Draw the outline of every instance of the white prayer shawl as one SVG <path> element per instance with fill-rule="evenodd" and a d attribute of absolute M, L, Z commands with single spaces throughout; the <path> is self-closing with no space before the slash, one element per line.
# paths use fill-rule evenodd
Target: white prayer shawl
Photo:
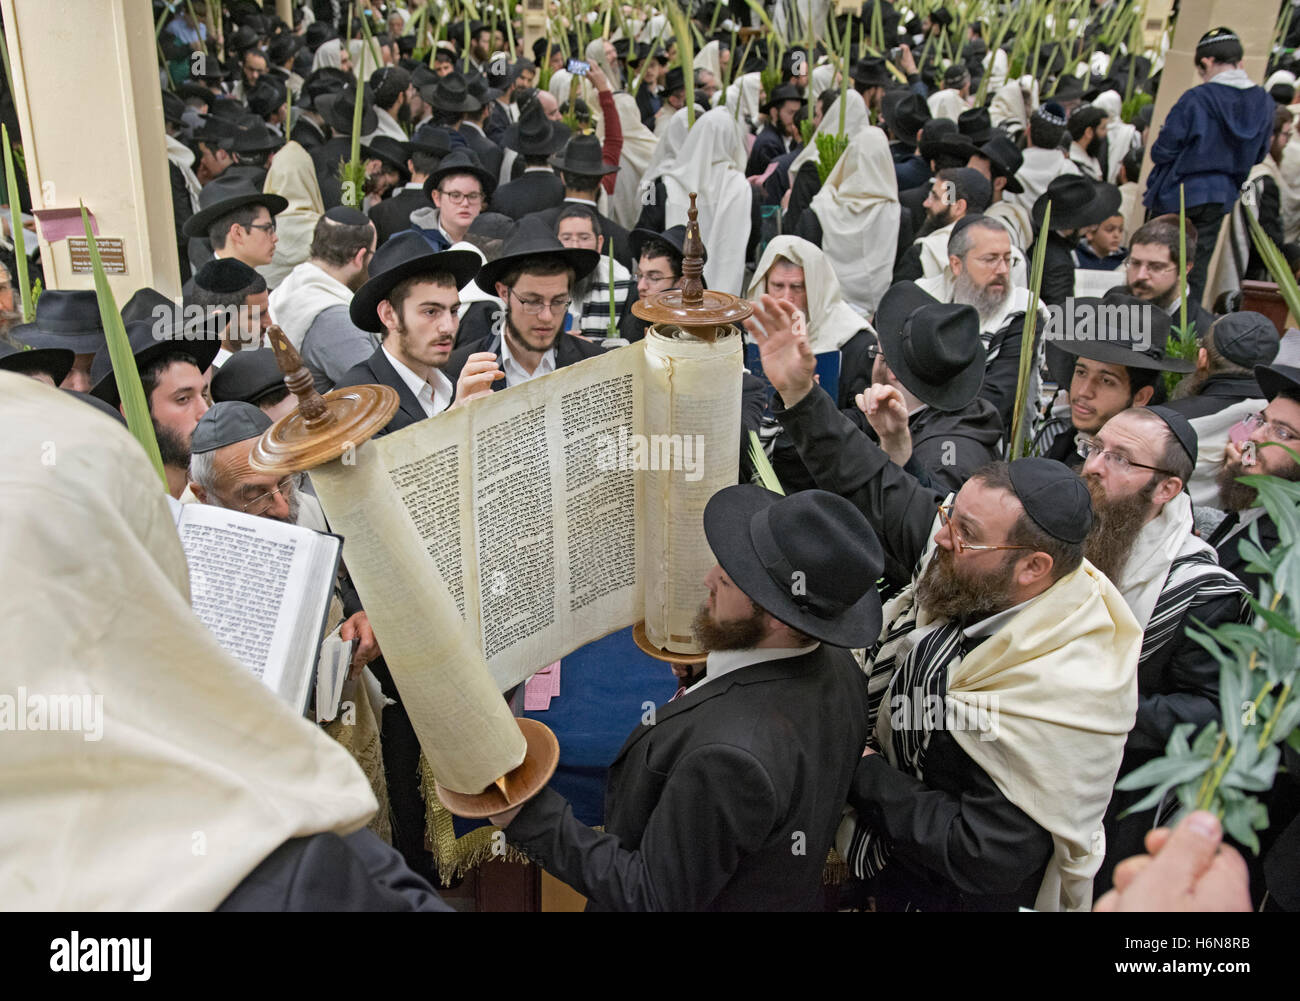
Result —
<path fill-rule="evenodd" d="M 342 43 L 340 39 L 335 38 L 322 43 L 314 53 L 312 67 L 313 72 L 322 68 L 341 68 L 342 54 Z"/>
<path fill-rule="evenodd" d="M 720 46 L 717 39 L 709 42 L 695 54 L 693 65 L 694 69 L 707 71 L 712 74 L 719 87 L 722 82 L 722 72 L 720 62 Z"/>
<path fill-rule="evenodd" d="M 1035 201 L 1044 193 L 1052 180 L 1063 174 L 1079 174 L 1079 169 L 1059 150 L 1029 146 L 1023 152 L 1023 163 L 1015 176 L 1024 189 L 1021 193 L 1010 194 L 1004 193 L 1004 200 L 1011 201 L 1031 210 Z"/>
<path fill-rule="evenodd" d="M 1183 491 L 1165 506 L 1158 515 L 1141 529 L 1116 583 L 1140 627 L 1145 630 L 1174 560 L 1199 552 L 1213 555 L 1214 551 L 1206 542 L 1193 534 L 1192 500 Z"/>
<path fill-rule="evenodd" d="M 653 133 L 643 124 L 635 98 L 625 92 L 619 92 L 613 95 L 623 134 L 623 145 L 617 184 L 610 200 L 609 216 L 620 225 L 629 229 L 634 227 L 642 207 L 638 194 L 641 178 L 653 159 L 658 143 Z M 605 129 L 602 122 L 598 134 L 603 143 Z"/>
<path fill-rule="evenodd" d="M 788 169 L 791 186 L 802 166 L 809 161 L 816 163 L 819 157 L 816 138 L 820 134 L 837 134 L 839 130 L 839 108 L 837 99 L 823 117 L 812 138 L 796 156 Z M 844 134 L 850 137 L 854 136 L 865 126 L 870 125 L 868 111 L 861 94 L 850 88 L 846 96 Z"/>
<path fill-rule="evenodd" d="M 297 266 L 269 296 L 269 308 L 272 321 L 281 327 L 287 338 L 300 351 L 305 335 L 318 315 L 327 308 L 339 305 L 349 306 L 353 295 L 349 288 L 327 273 L 316 264 L 309 260 Z"/>
<path fill-rule="evenodd" d="M 701 239 L 709 252 L 704 268 L 704 278 L 709 288 L 740 296 L 743 287 L 746 249 L 750 233 L 752 190 L 744 175 L 746 152 L 741 130 L 726 108 L 715 108 L 699 117 L 681 149 L 676 170 L 662 176 L 666 191 L 665 228 L 686 224 L 690 193 L 696 193 Z"/>
<path fill-rule="evenodd" d="M 915 240 L 920 246 L 920 260 L 924 278 L 933 278 L 949 271 L 948 243 L 955 223 L 951 223 Z"/>
<path fill-rule="evenodd" d="M 649 204 L 648 199 L 653 197 L 652 193 L 655 181 L 679 170 L 679 155 L 688 135 L 688 109 L 682 108 L 663 119 L 663 134 L 658 137 L 656 147 L 653 151 L 636 187 L 636 199 L 638 206 Z"/>
<path fill-rule="evenodd" d="M 1022 205 L 1007 200 L 1004 192 L 1003 198 L 990 206 L 984 214 L 992 218 L 996 218 L 1006 226 L 1010 232 L 1015 248 L 1023 252 L 1032 242 L 1034 237 L 1030 212 Z"/>
<path fill-rule="evenodd" d="M 851 134 L 853 138 L 809 206 L 823 227 L 822 249 L 839 280 L 846 302 L 871 316 L 890 283 L 900 221 L 897 180 L 887 138 L 881 129 L 867 124 Z"/>
<path fill-rule="evenodd" d="M 957 90 L 951 88 L 947 88 L 937 92 L 929 97 L 927 101 L 931 116 L 937 118 L 947 118 L 956 122 L 961 113 L 970 109 L 970 102 L 966 99 L 962 98 Z"/>
<path fill-rule="evenodd" d="M 1003 49 L 999 48 L 991 52 L 985 54 L 982 64 L 986 72 L 990 73 L 990 84 L 986 91 L 991 90 L 996 92 L 1005 82 L 1009 64 L 1007 53 Z M 990 60 L 992 56 L 992 66 L 990 70 Z"/>
<path fill-rule="evenodd" d="M 381 53 L 377 42 L 372 39 L 368 51 L 364 39 L 353 39 L 348 43 L 353 75 L 359 80 L 368 81 L 371 74 L 384 65 Z"/>
<path fill-rule="evenodd" d="M 1091 104 L 1106 113 L 1108 119 L 1107 134 L 1107 144 L 1108 150 L 1105 181 L 1118 184 L 1119 170 L 1124 157 L 1140 143 L 1140 132 L 1136 127 L 1123 121 L 1121 116 L 1122 100 L 1119 94 L 1113 90 L 1108 90 L 1099 95 Z"/>
<path fill-rule="evenodd" d="M 757 302 L 766 289 L 766 276 L 780 256 L 803 268 L 808 305 L 807 314 L 809 341 L 814 353 L 838 350 L 861 329 L 872 329 L 866 319 L 843 300 L 842 291 L 834 270 L 824 252 L 809 241 L 793 235 L 779 235 L 769 242 L 756 268 L 747 293 L 749 301 Z"/>
<path fill-rule="evenodd" d="M 761 74 L 756 72 L 744 75 L 727 87 L 725 105 L 740 122 L 743 127 L 750 128 L 756 124 L 759 114 L 761 87 Z M 739 102 L 739 111 L 736 109 Z"/>
<path fill-rule="evenodd" d="M 409 142 L 409 137 L 398 122 L 383 108 L 375 107 L 376 118 L 378 125 L 374 135 L 379 136 L 386 136 L 403 143 Z"/>
<path fill-rule="evenodd" d="M 270 289 L 275 290 L 293 269 L 308 259 L 315 229 L 325 210 L 313 161 L 304 148 L 295 141 L 290 141 L 276 153 L 264 183 L 264 192 L 277 194 L 287 199 L 288 206 L 276 216 L 277 240 L 271 263 L 255 269 L 264 277 Z"/>
<path fill-rule="evenodd" d="M 0 772 L 0 899 L 9 910 L 107 911 L 212 910 L 260 863 L 289 839 L 327 832 L 347 834 L 362 828 L 378 808 L 368 781 L 348 752 L 286 704 L 226 652 L 190 608 L 189 572 L 165 489 L 127 429 L 35 379 L 0 371 L 0 508 L 0 564 L 6 568 L 8 605 L 12 618 L 0 667 L 0 693 L 103 699 L 81 730 L 8 732 Z M 52 440 L 58 443 L 58 462 L 46 465 L 30 460 Z"/>
<path fill-rule="evenodd" d="M 1072 142 L 1068 154 L 1070 160 L 1082 175 L 1094 181 L 1100 181 L 1104 179 L 1102 175 L 1104 169 L 1098 159 L 1092 156 L 1076 142 Z"/>
<path fill-rule="evenodd" d="M 811 69 L 809 76 L 809 84 L 805 96 L 809 102 L 809 114 L 812 114 L 812 102 L 824 91 L 834 86 L 837 73 L 835 66 L 828 61 L 823 61 Z"/>
<path fill-rule="evenodd" d="M 1294 133 L 1284 149 L 1280 165 L 1281 184 L 1280 189 L 1282 222 L 1285 242 L 1294 242 L 1300 239 L 1300 131 Z M 1289 106 L 1294 119 L 1300 125 L 1300 104 Z"/>
<path fill-rule="evenodd" d="M 199 194 L 201 187 L 192 169 L 195 159 L 195 154 L 177 138 L 169 135 L 165 137 L 168 160 L 177 166 L 181 173 L 189 196 L 192 212 L 199 212 Z"/>

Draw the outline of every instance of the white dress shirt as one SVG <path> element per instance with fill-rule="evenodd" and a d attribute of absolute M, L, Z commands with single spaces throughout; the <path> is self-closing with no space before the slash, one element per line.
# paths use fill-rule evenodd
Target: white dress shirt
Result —
<path fill-rule="evenodd" d="M 685 694 L 689 694 L 712 680 L 739 669 L 761 663 L 783 659 L 789 659 L 807 654 L 815 650 L 821 645 L 817 641 L 810 645 L 797 648 L 756 648 L 741 650 L 719 651 L 708 652 L 705 676 L 687 689 Z"/>
<path fill-rule="evenodd" d="M 385 357 L 416 397 L 427 416 L 433 416 L 447 409 L 451 402 L 454 388 L 449 379 L 439 370 L 434 367 L 428 381 L 424 380 L 381 345 Z"/>
<path fill-rule="evenodd" d="M 502 368 L 506 375 L 506 384 L 507 388 L 556 371 L 556 355 L 554 346 L 544 354 L 535 370 L 530 373 L 518 362 L 513 357 L 510 350 L 508 337 L 503 334 L 501 338 Z"/>

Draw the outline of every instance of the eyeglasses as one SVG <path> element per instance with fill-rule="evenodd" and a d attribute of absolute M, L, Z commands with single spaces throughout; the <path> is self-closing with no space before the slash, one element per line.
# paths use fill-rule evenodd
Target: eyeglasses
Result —
<path fill-rule="evenodd" d="M 1010 268 L 1013 261 L 1013 256 L 1010 253 L 1002 255 L 986 255 L 976 258 L 977 262 L 986 267 L 993 267 L 1000 263 Z"/>
<path fill-rule="evenodd" d="M 1145 469 L 1161 473 L 1166 476 L 1176 476 L 1177 474 L 1162 468 L 1136 462 L 1117 452 L 1104 450 L 1097 439 L 1087 435 L 1080 434 L 1076 435 L 1076 452 L 1086 460 L 1095 454 L 1100 455 L 1105 462 L 1109 464 L 1115 472 L 1123 474 L 1128 472 L 1133 468 Z"/>
<path fill-rule="evenodd" d="M 246 228 L 251 229 L 256 229 L 265 231 L 268 233 L 276 233 L 276 224 L 274 220 L 268 223 L 251 224 Z"/>
<path fill-rule="evenodd" d="M 1292 430 L 1274 421 L 1268 421 L 1262 412 L 1245 417 L 1238 425 L 1245 432 L 1240 436 L 1243 440 L 1251 436 L 1256 429 L 1263 428 L 1270 438 L 1279 442 L 1286 442 L 1296 440 L 1297 436 Z M 1240 444 L 1235 436 L 1230 431 L 1230 436 L 1235 444 Z"/>
<path fill-rule="evenodd" d="M 471 205 L 475 205 L 481 203 L 484 197 L 481 192 L 469 192 L 449 191 L 439 188 L 438 191 L 454 205 L 459 205 L 467 203 Z"/>
<path fill-rule="evenodd" d="M 659 284 L 665 282 L 671 282 L 675 281 L 677 276 L 671 275 L 666 275 L 655 272 L 635 272 L 631 275 L 634 281 L 639 282 L 643 280 L 652 284 Z"/>
<path fill-rule="evenodd" d="M 949 533 L 955 549 L 958 554 L 968 551 L 979 552 L 1005 550 L 1030 550 L 1034 547 L 1019 545 L 983 545 L 967 543 L 961 536 L 951 520 L 951 504 L 940 504 L 938 510 L 943 526 Z"/>
<path fill-rule="evenodd" d="M 300 479 L 299 474 L 291 474 L 284 478 L 271 490 L 256 497 L 242 505 L 241 510 L 246 513 L 257 515 L 262 514 L 270 508 L 273 502 L 273 498 L 278 495 L 288 503 L 292 495 L 299 485 Z"/>
<path fill-rule="evenodd" d="M 1177 266 L 1173 263 L 1161 263 L 1130 258 L 1124 263 L 1128 272 L 1137 273 L 1144 269 L 1153 276 L 1160 276 L 1168 274 L 1174 271 Z"/>
<path fill-rule="evenodd" d="M 526 314 L 534 316 L 539 315 L 548 309 L 553 313 L 562 313 L 568 308 L 572 300 L 567 296 L 555 299 L 548 303 L 540 299 L 525 299 L 518 296 L 511 287 L 508 291 L 518 301 Z"/>

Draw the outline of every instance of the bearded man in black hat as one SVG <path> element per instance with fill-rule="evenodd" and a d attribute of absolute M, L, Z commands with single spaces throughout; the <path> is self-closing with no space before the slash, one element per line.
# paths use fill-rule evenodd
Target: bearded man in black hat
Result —
<path fill-rule="evenodd" d="M 759 109 L 763 117 L 763 125 L 756 135 L 745 169 L 746 176 L 761 175 L 771 161 L 790 151 L 792 147 L 800 144 L 801 137 L 794 119 L 804 102 L 798 90 L 790 84 L 777 87 Z"/>
<path fill-rule="evenodd" d="M 814 382 L 815 360 L 807 341 L 793 326 L 793 307 L 765 296 L 746 325 L 759 343 L 764 369 L 786 406 L 776 413 L 818 486 L 849 499 L 866 517 L 886 547 L 886 581 L 904 589 L 886 608 L 885 625 L 867 656 L 870 723 L 874 732 L 848 796 L 855 815 L 842 826 L 836 846 L 881 908 L 1089 910 L 1092 878 L 1102 860 L 1102 821 L 1136 709 L 1136 664 L 1142 634 L 1116 587 L 1084 558 L 1083 548 L 1094 518 L 1084 481 L 1058 462 L 1034 457 L 982 467 L 953 495 L 924 487 L 861 432 Z"/>
<path fill-rule="evenodd" d="M 1192 620 L 1209 627 L 1251 621 L 1244 586 L 1229 572 L 1220 567 L 1213 548 L 1193 533 L 1192 503 L 1184 488 L 1193 471 L 1198 447 L 1195 432 L 1184 417 L 1162 406 L 1130 408 L 1109 419 L 1095 435 L 1079 434 L 1076 444 L 1085 461 L 1080 472 L 1089 490 L 1098 524 L 1085 547 L 1087 558 L 1116 584 L 1144 633 L 1138 664 L 1138 706 L 1135 726 L 1127 740 L 1121 774 L 1127 774 L 1163 753 L 1175 726 L 1190 722 L 1198 729 L 1219 717 L 1219 664 L 1189 631 Z M 1143 798 L 1146 792 L 1115 792 L 1106 817 L 1107 861 L 1097 876 L 1096 893 L 1109 889 L 1115 862 L 1142 851 L 1144 834 L 1157 821 L 1154 809 L 1120 819 L 1120 814 Z"/>
<path fill-rule="evenodd" d="M 478 255 L 471 250 L 432 252 L 423 238 L 416 233 L 401 233 L 376 250 L 370 266 L 370 278 L 353 296 L 349 309 L 352 322 L 361 330 L 381 334 L 380 347 L 342 376 L 338 386 L 377 384 L 390 386 L 399 393 L 399 409 L 381 433 L 395 431 L 447 409 L 458 395 L 454 382 L 443 373 L 456 337 L 459 291 L 473 279 L 481 261 Z"/>
<path fill-rule="evenodd" d="M 507 128 L 503 138 L 503 145 L 518 154 L 524 164 L 522 176 L 499 187 L 493 195 L 493 210 L 517 220 L 529 213 L 557 207 L 564 201 L 565 185 L 550 163 L 550 157 L 561 150 L 568 140 L 569 130 L 563 124 L 548 120 L 539 100 L 527 101 L 521 110 L 518 121 Z"/>
<path fill-rule="evenodd" d="M 279 195 L 263 193 L 260 189 L 228 171 L 219 178 L 209 183 L 200 195 L 200 209 L 186 222 L 183 232 L 190 240 L 190 259 L 196 272 L 211 258 L 232 258 L 254 268 L 271 263 L 277 241 L 274 216 L 288 207 L 288 201 Z M 192 292 L 192 279 L 182 291 L 187 295 Z M 205 236 L 211 249 L 210 258 L 203 242 Z"/>
<path fill-rule="evenodd" d="M 492 821 L 503 825 L 508 841 L 588 898 L 590 910 L 807 910 L 816 905 L 822 868 L 866 734 L 866 693 L 861 672 L 846 648 L 864 642 L 880 625 L 880 605 L 873 583 L 880 570 L 880 546 L 865 519 L 845 500 L 817 490 L 781 497 L 755 485 L 724 488 L 711 499 L 704 513 L 705 532 L 718 563 L 704 581 L 709 596 L 695 621 L 696 638 L 709 653 L 705 674 L 631 734 L 610 770 L 603 833 L 576 823 L 567 802 L 550 789 Z"/>

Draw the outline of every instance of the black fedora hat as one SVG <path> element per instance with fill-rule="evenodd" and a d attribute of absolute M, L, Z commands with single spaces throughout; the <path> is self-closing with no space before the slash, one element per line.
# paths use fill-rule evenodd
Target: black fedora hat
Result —
<path fill-rule="evenodd" d="M 356 91 L 355 85 L 350 84 L 333 93 L 324 94 L 316 99 L 315 109 L 337 135 L 350 136 L 355 109 Z M 360 134 L 369 136 L 378 126 L 378 120 L 373 105 L 373 101 L 367 84 L 362 93 L 363 108 Z"/>
<path fill-rule="evenodd" d="M 65 348 L 22 348 L 0 341 L 0 369 L 21 374 L 44 373 L 50 376 L 56 387 L 62 382 L 74 365 L 76 356 L 74 352 Z"/>
<path fill-rule="evenodd" d="M 218 313 L 201 316 L 195 312 L 192 316 L 175 309 L 168 321 L 139 321 L 125 326 L 136 369 L 141 370 L 170 354 L 186 354 L 194 359 L 200 372 L 205 372 L 220 349 L 223 323 Z M 121 402 L 108 348 L 106 344 L 94 357 L 91 369 L 92 395 L 116 407 Z M 176 319 L 184 321 L 177 325 Z"/>
<path fill-rule="evenodd" d="M 401 142 L 389 136 L 377 136 L 362 147 L 362 157 L 378 159 L 387 166 L 397 171 L 402 178 L 401 183 L 406 183 L 411 178 L 407 163 L 410 157 L 411 147 L 409 143 Z"/>
<path fill-rule="evenodd" d="M 1122 199 L 1119 189 L 1112 184 L 1094 182 L 1080 175 L 1069 174 L 1056 177 L 1049 184 L 1046 190 L 1033 204 L 1031 215 L 1034 232 L 1040 228 L 1047 203 L 1051 203 L 1051 229 L 1062 231 L 1072 231 L 1098 224 L 1118 212 Z"/>
<path fill-rule="evenodd" d="M 882 111 L 887 127 L 896 139 L 910 146 L 916 146 L 916 135 L 931 118 L 925 99 L 914 91 L 898 89 L 887 92 L 882 102 Z"/>
<path fill-rule="evenodd" d="M 911 281 L 902 281 L 892 285 L 879 302 L 875 324 L 882 352 L 890 369 L 912 394 L 936 410 L 951 412 L 962 410 L 975 399 L 983 382 L 986 356 L 980 337 L 979 314 L 973 307 L 939 301 Z"/>
<path fill-rule="evenodd" d="M 239 401 L 256 405 L 261 398 L 271 393 L 286 389 L 283 374 L 279 368 L 272 348 L 258 348 L 241 350 L 233 354 L 215 373 L 210 384 L 213 402 Z"/>
<path fill-rule="evenodd" d="M 798 88 L 791 84 L 783 84 L 774 88 L 771 94 L 760 106 L 760 113 L 767 114 L 770 109 L 783 103 L 793 101 L 803 105 L 805 101 Z"/>
<path fill-rule="evenodd" d="M 426 122 L 416 130 L 408 143 L 413 151 L 445 158 L 451 151 L 450 135 L 446 129 Z"/>
<path fill-rule="evenodd" d="M 46 289 L 37 300 L 34 322 L 13 327 L 11 334 L 14 339 L 33 348 L 65 348 L 77 354 L 92 354 L 104 346 L 105 338 L 96 293 L 92 291 L 74 291 Z"/>
<path fill-rule="evenodd" d="M 957 122 L 959 132 L 969 138 L 977 145 L 981 145 L 989 140 L 994 135 L 989 109 L 982 107 L 975 107 L 960 113 Z"/>
<path fill-rule="evenodd" d="M 1065 101 L 1082 100 L 1084 95 L 1084 84 L 1079 78 L 1071 74 L 1062 74 L 1057 80 L 1055 89 L 1050 96 L 1054 100 L 1060 102 Z"/>
<path fill-rule="evenodd" d="M 473 251 L 461 250 L 434 252 L 427 241 L 416 232 L 403 232 L 392 237 L 377 249 L 371 261 L 368 280 L 354 295 L 349 310 L 352 322 L 363 331 L 378 332 L 384 329 L 376 308 L 401 281 L 414 276 L 439 272 L 452 274 L 459 290 L 474 278 L 481 262 L 479 255 Z"/>
<path fill-rule="evenodd" d="M 606 164 L 602 157 L 602 144 L 596 136 L 579 134 L 571 137 L 562 152 L 553 155 L 550 161 L 553 167 L 570 173 L 587 176 L 601 176 L 618 172 L 619 167 Z"/>
<path fill-rule="evenodd" d="M 1254 367 L 1254 376 L 1266 400 L 1271 401 L 1284 391 L 1294 394 L 1300 394 L 1300 368 L 1284 365 L 1258 365 Z"/>
<path fill-rule="evenodd" d="M 884 555 L 879 540 L 863 514 L 849 500 L 823 490 L 803 490 L 785 497 L 751 483 L 726 487 L 713 495 L 702 514 L 706 538 L 716 560 L 735 585 L 754 603 L 785 624 L 817 640 L 840 648 L 869 647 L 879 636 L 883 613 L 876 583 L 884 567 Z"/>
<path fill-rule="evenodd" d="M 560 123 L 550 121 L 546 116 L 539 101 L 534 100 L 526 103 L 517 121 L 507 128 L 502 139 L 502 145 L 523 155 L 532 156 L 550 155 L 562 149 L 569 138 L 569 129 Z"/>
<path fill-rule="evenodd" d="M 686 233 L 686 225 L 678 225 L 669 228 L 661 233 L 649 229 L 641 228 L 634 229 L 629 232 L 629 246 L 633 260 L 640 258 L 644 244 L 651 240 L 655 240 L 665 242 L 675 249 L 679 257 L 684 258 L 684 244 Z M 702 261 L 707 262 L 707 250 L 703 250 Z"/>
<path fill-rule="evenodd" d="M 1003 190 L 1010 193 L 1022 193 L 1023 187 L 1015 175 L 1023 164 L 1023 156 L 1020 150 L 1012 140 L 1002 134 L 996 134 L 980 147 L 977 154 L 990 161 L 994 175 L 1007 179 Z"/>
<path fill-rule="evenodd" d="M 959 136 L 957 123 L 950 119 L 942 117 L 935 118 L 931 117 L 923 126 L 919 149 L 921 157 L 926 160 L 933 160 L 937 158 L 941 150 L 941 142 L 946 136 Z M 966 141 L 965 137 L 960 138 Z"/>
<path fill-rule="evenodd" d="M 575 270 L 575 280 L 585 277 L 600 263 L 601 255 L 595 250 L 565 247 L 546 224 L 535 217 L 525 216 L 518 224 L 514 232 L 504 245 L 502 255 L 495 260 L 483 265 L 476 280 L 478 287 L 489 294 L 495 294 L 495 285 L 508 273 L 531 259 L 550 258 L 561 260 Z"/>
<path fill-rule="evenodd" d="M 665 75 L 662 96 L 666 98 L 677 91 L 684 90 L 685 86 L 685 78 L 683 70 L 680 66 L 674 66 L 668 70 Z"/>
<path fill-rule="evenodd" d="M 1064 331 L 1053 330 L 1051 325 L 1045 329 L 1046 358 L 1049 371 L 1060 385 L 1068 385 L 1075 357 L 1131 368 L 1186 373 L 1194 370 L 1195 364 L 1165 355 L 1168 339 L 1172 331 L 1172 320 L 1161 307 L 1113 288 L 1103 298 L 1087 297 L 1074 298 L 1067 305 L 1077 314 L 1086 310 L 1092 322 L 1083 328 L 1076 319 L 1071 322 L 1071 334 L 1067 337 L 1054 336 Z M 1079 331 L 1086 331 L 1087 336 L 1081 336 Z"/>
<path fill-rule="evenodd" d="M 858 86 L 875 87 L 889 87 L 894 81 L 887 70 L 884 58 L 868 56 L 858 60 L 852 71 L 852 79 Z"/>
<path fill-rule="evenodd" d="M 250 111 L 265 120 L 287 102 L 287 87 L 277 76 L 268 73 L 259 77 L 258 81 L 246 94 L 245 100 Z"/>
<path fill-rule="evenodd" d="M 260 119 L 250 119 L 248 124 L 240 128 L 234 137 L 230 148 L 231 152 L 238 154 L 255 154 L 280 149 L 286 143 L 283 137 L 272 132 L 265 122 Z"/>
<path fill-rule="evenodd" d="M 255 205 L 265 206 L 273 216 L 284 210 L 289 202 L 281 196 L 260 191 L 244 178 L 228 177 L 224 174 L 215 178 L 202 188 L 199 198 L 200 209 L 185 222 L 182 235 L 193 238 L 206 236 L 208 228 L 220 218 L 243 207 Z"/>
<path fill-rule="evenodd" d="M 495 87 L 491 87 L 482 74 L 475 73 L 466 77 L 466 85 L 470 95 L 479 102 L 480 110 L 501 95 L 501 91 Z"/>
<path fill-rule="evenodd" d="M 427 197 L 432 198 L 432 193 L 441 183 L 443 179 L 454 174 L 469 174 L 478 178 L 482 185 L 485 196 L 490 196 L 496 186 L 496 178 L 483 167 L 476 154 L 467 148 L 459 147 L 444 157 L 435 171 L 431 173 L 424 183 L 424 192 Z"/>
<path fill-rule="evenodd" d="M 435 109 L 455 113 L 470 113 L 481 110 L 483 103 L 470 92 L 468 83 L 463 75 L 454 71 L 442 77 L 430 90 L 429 102 Z"/>
<path fill-rule="evenodd" d="M 145 286 L 135 291 L 119 312 L 124 324 L 142 321 L 151 321 L 159 316 L 170 315 L 175 308 L 174 302 L 152 287 Z"/>
<path fill-rule="evenodd" d="M 187 107 L 185 101 L 175 93 L 164 91 L 162 95 L 162 105 L 164 120 L 167 124 L 183 125 L 183 117 Z"/>

